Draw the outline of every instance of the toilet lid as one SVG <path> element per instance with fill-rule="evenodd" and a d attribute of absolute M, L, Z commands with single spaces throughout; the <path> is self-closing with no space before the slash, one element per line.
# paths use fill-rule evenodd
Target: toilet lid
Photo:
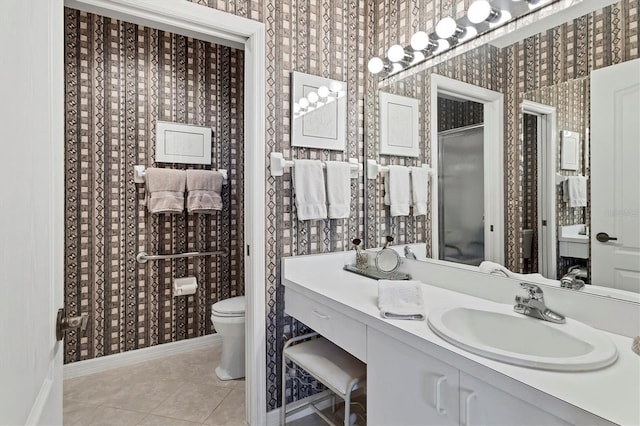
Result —
<path fill-rule="evenodd" d="M 239 296 L 219 301 L 212 305 L 212 312 L 215 314 L 219 314 L 224 316 L 237 315 L 237 316 L 244 315 L 245 311 L 245 296 Z"/>

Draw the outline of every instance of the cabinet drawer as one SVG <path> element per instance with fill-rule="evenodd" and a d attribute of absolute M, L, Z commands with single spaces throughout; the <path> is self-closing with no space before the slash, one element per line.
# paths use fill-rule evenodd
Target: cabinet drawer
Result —
<path fill-rule="evenodd" d="M 327 306 L 301 294 L 289 288 L 285 288 L 285 312 L 303 323 L 343 349 L 362 361 L 366 363 L 366 328 L 365 324 L 355 320 Z"/>

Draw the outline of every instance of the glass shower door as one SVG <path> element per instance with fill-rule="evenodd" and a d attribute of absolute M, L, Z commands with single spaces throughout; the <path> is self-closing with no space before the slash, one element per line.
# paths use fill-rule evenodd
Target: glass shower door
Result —
<path fill-rule="evenodd" d="M 439 161 L 438 172 L 439 220 L 439 259 L 478 266 L 484 259 L 484 178 L 483 125 L 479 124 L 440 132 L 438 148 Z"/>

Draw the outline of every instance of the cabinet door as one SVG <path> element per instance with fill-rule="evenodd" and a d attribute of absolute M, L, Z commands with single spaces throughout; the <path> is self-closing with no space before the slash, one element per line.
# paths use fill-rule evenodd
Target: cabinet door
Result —
<path fill-rule="evenodd" d="M 536 406 L 515 397 L 468 374 L 460 372 L 460 424 L 466 426 L 491 425 L 506 425 L 510 426 L 517 425 L 521 426 L 566 425 L 570 424 Z"/>
<path fill-rule="evenodd" d="M 378 331 L 367 328 L 367 424 L 372 425 L 407 426 L 416 425 L 459 425 L 459 375 L 458 370 Z"/>

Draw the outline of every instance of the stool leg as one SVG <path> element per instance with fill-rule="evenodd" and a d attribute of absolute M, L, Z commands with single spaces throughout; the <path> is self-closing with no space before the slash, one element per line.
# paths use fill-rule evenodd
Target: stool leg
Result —
<path fill-rule="evenodd" d="M 286 371 L 287 365 L 286 358 L 283 350 L 282 359 L 282 376 L 281 380 L 282 380 L 281 386 L 282 396 L 282 401 L 280 413 L 280 426 L 286 426 Z"/>

